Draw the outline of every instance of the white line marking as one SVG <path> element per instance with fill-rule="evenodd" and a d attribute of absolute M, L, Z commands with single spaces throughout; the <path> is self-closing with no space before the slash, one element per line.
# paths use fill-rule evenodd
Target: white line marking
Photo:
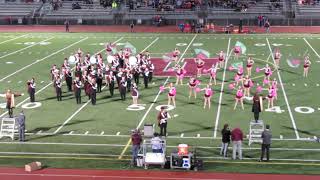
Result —
<path fill-rule="evenodd" d="M 295 134 L 297 139 L 301 139 L 300 138 L 296 125 L 291 109 L 289 104 L 285 90 L 283 84 L 279 71 L 277 71 L 278 78 L 281 86 L 284 98 L 286 103 L 290 118 L 292 122 L 293 130 L 294 128 Z M 267 43 L 271 54 L 272 54 L 272 58 L 275 64 L 276 64 L 276 63 L 274 59 L 273 54 L 268 38 L 266 38 Z"/>
<path fill-rule="evenodd" d="M 181 133 L 180 137 L 184 137 L 184 133 Z"/>
<path fill-rule="evenodd" d="M 294 82 L 292 85 L 293 86 L 295 86 Z"/>
<path fill-rule="evenodd" d="M 221 108 L 222 99 L 224 87 L 224 83 L 226 75 L 227 64 L 231 53 L 233 51 L 231 51 L 229 55 L 229 52 L 231 40 L 231 38 L 229 38 L 227 50 L 227 54 L 226 61 L 224 67 L 224 69 L 222 81 L 220 92 L 219 102 L 217 112 L 215 124 L 214 131 L 214 135 L 212 136 L 217 137 L 217 133 L 219 121 Z"/>
<path fill-rule="evenodd" d="M 307 86 L 306 82 L 304 85 L 305 86 Z"/>
<path fill-rule="evenodd" d="M 89 131 L 87 131 L 86 130 L 85 135 L 89 134 Z"/>
<path fill-rule="evenodd" d="M 167 63 L 167 64 L 163 70 L 163 72 L 167 72 L 167 70 L 171 64 L 171 61 Z"/>
<path fill-rule="evenodd" d="M 201 137 L 200 136 L 200 134 L 197 134 L 197 138 Z"/>
<path fill-rule="evenodd" d="M 29 67 L 48 58 L 55 55 L 56 54 L 60 53 L 60 52 L 73 46 L 76 44 L 77 44 L 89 38 L 87 37 L 85 38 L 80 40 L 66 47 L 64 47 L 64 48 L 57 51 L 41 59 L 39 59 L 28 65 L 27 65 L 20 69 L 6 76 L 1 79 L 0 80 L 1 81 L 2 81 L 8 78 L 9 77 L 10 77 Z"/>
<path fill-rule="evenodd" d="M 51 37 L 51 38 L 46 39 L 42 41 L 36 43 L 32 45 L 26 47 L 13 52 L 12 52 L 0 57 L 0 59 L 1 59 L 8 56 L 22 51 L 26 49 L 30 48 L 39 44 L 46 41 L 53 39 L 55 37 Z"/>
<path fill-rule="evenodd" d="M 104 134 L 104 131 L 103 131 L 99 134 L 102 135 Z"/>
<path fill-rule="evenodd" d="M 42 130 L 41 130 L 36 133 L 38 134 L 42 133 Z"/>
<path fill-rule="evenodd" d="M 15 38 L 4 41 L 0 43 L 1 44 L 11 41 L 24 37 L 30 35 L 28 34 L 24 34 L 26 35 L 19 36 Z"/>
<path fill-rule="evenodd" d="M 117 131 L 116 136 L 119 136 L 120 134 L 120 132 L 118 132 Z"/>
<path fill-rule="evenodd" d="M 317 52 L 305 38 L 303 38 L 306 43 L 313 51 L 317 56 L 319 59 L 320 57 L 320 56 Z"/>
<path fill-rule="evenodd" d="M 74 131 L 70 131 L 69 134 L 70 135 L 72 135 Z"/>

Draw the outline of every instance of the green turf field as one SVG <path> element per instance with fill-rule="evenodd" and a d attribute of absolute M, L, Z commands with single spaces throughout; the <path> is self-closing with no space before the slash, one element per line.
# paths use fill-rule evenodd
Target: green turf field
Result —
<path fill-rule="evenodd" d="M 129 94 L 126 102 L 120 101 L 120 94 L 115 90 L 115 96 L 111 99 L 107 88 L 97 95 L 97 106 L 92 106 L 85 96 L 81 105 L 76 104 L 73 94 L 67 92 L 65 84 L 63 88 L 63 101 L 57 102 L 49 71 L 53 64 L 61 65 L 64 59 L 79 48 L 92 54 L 104 51 L 104 43 L 109 42 L 125 43 L 129 42 L 136 47 L 138 52 L 147 50 L 151 53 L 151 57 L 160 57 L 178 47 L 181 52 L 181 64 L 184 58 L 194 58 L 194 48 L 199 48 L 209 51 L 213 58 L 221 50 L 227 53 L 227 67 L 236 61 L 231 50 L 237 41 L 244 43 L 248 51 L 239 60 L 246 61 L 246 55 L 251 55 L 256 62 L 253 68 L 253 76 L 255 81 L 262 82 L 263 73 L 255 73 L 255 67 L 261 67 L 266 63 L 273 65 L 272 53 L 275 47 L 279 48 L 282 54 L 280 70 L 273 73 L 272 78 L 276 78 L 280 84 L 277 99 L 274 105 L 282 110 L 278 112 L 262 112 L 261 117 L 265 123 L 270 124 L 274 140 L 272 147 L 271 156 L 275 169 L 266 172 L 309 173 L 317 173 L 317 168 L 320 164 L 320 145 L 313 140 L 315 136 L 320 136 L 319 107 L 320 97 L 316 96 L 320 87 L 319 77 L 320 65 L 320 35 L 284 34 L 262 35 L 153 34 L 93 33 L 32 33 L 28 34 L 16 33 L 0 33 L 0 88 L 3 93 L 9 88 L 16 92 L 24 92 L 25 95 L 16 99 L 17 106 L 15 113 L 19 112 L 23 106 L 27 119 L 27 142 L 22 144 L 17 141 L 12 141 L 8 139 L 0 139 L 0 158 L 4 165 L 22 166 L 24 161 L 20 159 L 32 160 L 45 159 L 55 167 L 83 167 L 100 168 L 106 166 L 98 163 L 91 166 L 84 162 L 103 160 L 106 164 L 111 163 L 107 167 L 118 168 L 120 161 L 123 165 L 130 158 L 131 148 L 129 139 L 131 130 L 137 128 L 143 128 L 144 123 L 156 123 L 157 112 L 156 107 L 167 103 L 167 93 L 159 93 L 159 86 L 168 82 L 175 81 L 175 77 L 157 77 L 147 90 L 140 84 L 141 97 L 138 103 L 145 104 L 139 111 L 126 110 L 132 101 Z M 233 111 L 235 92 L 228 89 L 228 85 L 233 80 L 234 72 L 220 69 L 217 75 L 218 84 L 213 86 L 214 94 L 211 109 L 203 109 L 203 95 L 198 95 L 197 99 L 188 100 L 188 86 L 178 86 L 177 107 L 169 112 L 176 117 L 169 120 L 167 144 L 169 153 L 180 143 L 186 143 L 196 149 L 199 154 L 208 164 L 217 163 L 220 171 L 229 171 L 255 172 L 253 167 L 247 169 L 240 164 L 234 164 L 235 168 L 230 168 L 230 164 L 224 165 L 228 168 L 223 170 L 224 163 L 234 162 L 230 160 L 219 160 L 220 130 L 224 124 L 228 123 L 232 127 L 239 126 L 247 135 L 249 130 L 249 123 L 253 116 L 251 112 L 251 101 L 245 101 L 245 111 L 239 107 Z M 296 68 L 289 66 L 286 59 L 299 59 L 303 61 L 303 56 L 308 54 L 312 63 L 308 78 L 302 78 L 303 64 Z M 256 143 L 249 147 L 246 139 L 243 154 L 245 158 L 242 162 L 255 163 L 260 155 L 260 146 Z M 37 84 L 36 93 L 37 108 L 30 105 L 25 82 L 35 76 Z M 288 170 L 295 162 L 299 166 L 312 167 L 312 169 L 299 172 L 295 171 L 298 167 Z M 204 84 L 209 81 L 209 76 L 204 76 L 200 79 Z M 1 117 L 7 116 L 6 109 L 1 109 Z M 208 165 L 211 169 L 215 169 L 215 165 Z M 5 99 L 1 98 L 0 103 L 5 103 Z"/>

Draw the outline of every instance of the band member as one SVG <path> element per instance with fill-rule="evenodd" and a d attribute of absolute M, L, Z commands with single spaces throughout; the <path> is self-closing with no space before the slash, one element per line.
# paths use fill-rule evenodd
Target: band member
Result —
<path fill-rule="evenodd" d="M 218 55 L 219 64 L 220 68 L 224 69 L 222 68 L 224 68 L 225 56 L 225 55 L 223 51 L 220 51 L 220 53 Z"/>
<path fill-rule="evenodd" d="M 173 56 L 172 54 L 173 59 L 172 60 L 177 63 L 178 61 L 178 56 L 180 55 L 180 51 L 176 48 L 175 49 L 173 52 Z"/>
<path fill-rule="evenodd" d="M 146 66 L 147 65 L 142 65 L 142 67 L 145 66 L 145 67 L 146 68 L 142 68 L 142 76 L 143 74 L 145 88 L 149 88 L 148 87 L 149 78 L 148 80 L 149 74 L 149 70 Z"/>
<path fill-rule="evenodd" d="M 274 104 L 274 100 L 275 90 L 270 86 L 268 90 L 268 108 L 272 108 Z"/>
<path fill-rule="evenodd" d="M 194 96 L 195 100 L 197 96 L 196 88 L 198 83 L 198 80 L 196 78 L 192 77 L 191 77 L 189 81 L 189 100 L 191 97 L 193 92 Z"/>
<path fill-rule="evenodd" d="M 246 67 L 247 71 L 247 75 L 251 76 L 252 72 L 252 68 L 254 63 L 254 59 L 253 61 L 252 57 L 250 57 L 247 59 L 247 63 Z"/>
<path fill-rule="evenodd" d="M 309 58 L 309 56 L 306 56 L 304 59 L 304 68 L 303 77 L 307 77 L 308 76 L 308 72 L 311 64 L 311 62 Z"/>
<path fill-rule="evenodd" d="M 250 90 L 253 85 L 253 82 L 249 76 L 250 75 L 246 75 L 246 77 L 244 79 L 244 84 L 243 82 L 244 86 L 244 96 L 250 97 Z"/>
<path fill-rule="evenodd" d="M 140 73 L 140 69 L 139 66 L 135 66 L 133 69 L 133 74 L 134 80 L 137 85 L 139 84 Z"/>
<path fill-rule="evenodd" d="M 93 78 L 91 81 L 90 86 L 91 100 L 92 105 L 96 105 L 96 98 L 97 86 L 96 79 Z"/>
<path fill-rule="evenodd" d="M 265 75 L 263 85 L 266 84 L 268 84 L 269 86 L 270 82 L 270 76 L 272 75 L 272 71 L 268 64 L 266 64 L 266 66 L 260 70 L 264 70 Z"/>
<path fill-rule="evenodd" d="M 112 55 L 112 47 L 113 47 L 112 43 L 108 43 L 104 46 L 106 46 L 106 54 L 108 55 Z"/>
<path fill-rule="evenodd" d="M 179 81 L 182 86 L 183 84 L 183 80 L 185 72 L 185 71 L 180 65 L 176 65 L 175 67 L 176 71 L 176 85 L 178 85 Z"/>
<path fill-rule="evenodd" d="M 137 83 L 133 83 L 132 87 L 131 88 L 131 93 L 133 101 L 133 105 L 139 104 L 138 103 L 139 93 L 138 88 L 136 84 Z"/>
<path fill-rule="evenodd" d="M 82 83 L 79 78 L 80 77 L 76 77 L 76 79 L 74 81 L 74 91 L 77 104 L 81 104 L 81 91 Z"/>
<path fill-rule="evenodd" d="M 153 71 L 154 73 L 155 68 L 154 64 L 149 60 L 148 62 L 149 76 L 149 83 L 153 82 L 152 81 L 153 75 Z"/>
<path fill-rule="evenodd" d="M 122 100 L 124 101 L 126 98 L 126 91 L 127 83 L 125 77 L 122 77 L 122 78 L 119 84 L 119 88 L 121 99 Z"/>
<path fill-rule="evenodd" d="M 52 82 L 56 76 L 58 72 L 57 71 L 57 66 L 55 65 L 53 65 L 50 71 L 51 77 Z"/>
<path fill-rule="evenodd" d="M 204 92 L 204 104 L 203 108 L 205 109 L 208 104 L 208 106 L 209 110 L 211 107 L 211 97 L 213 93 L 213 92 L 209 84 L 207 84 L 206 88 L 202 89 Z"/>
<path fill-rule="evenodd" d="M 74 76 L 79 78 L 80 81 L 82 77 L 82 72 L 80 63 L 78 64 L 77 64 L 75 69 Z"/>
<path fill-rule="evenodd" d="M 56 90 L 57 101 L 61 101 L 62 99 L 62 88 L 61 90 L 62 84 L 60 76 L 58 76 L 55 82 L 55 86 Z"/>
<path fill-rule="evenodd" d="M 203 60 L 196 58 L 195 61 L 197 68 L 197 77 L 201 77 L 202 73 L 202 70 L 204 66 L 205 62 Z"/>
<path fill-rule="evenodd" d="M 13 109 L 15 106 L 15 97 L 22 96 L 23 94 L 18 93 L 14 93 L 10 90 L 7 90 L 5 97 L 6 97 L 6 108 L 8 109 L 9 117 L 12 118 L 13 118 Z"/>
<path fill-rule="evenodd" d="M 216 84 L 216 78 L 217 70 L 221 68 L 218 67 L 218 63 L 216 64 L 212 64 L 212 67 L 206 71 L 209 71 L 210 73 L 210 79 L 209 84 L 212 84 L 212 78 L 214 81 L 215 86 Z"/>
<path fill-rule="evenodd" d="M 127 86 L 127 91 L 130 92 L 132 88 L 131 89 L 133 76 L 132 73 L 128 70 L 126 74 Z"/>
<path fill-rule="evenodd" d="M 237 105 L 239 101 L 243 110 L 244 110 L 243 99 L 243 89 L 239 86 L 237 91 L 236 94 L 235 102 L 234 109 L 235 110 L 237 106 Z"/>
<path fill-rule="evenodd" d="M 66 68 L 65 77 L 65 78 L 69 93 L 70 92 L 72 92 L 72 81 L 73 83 L 72 78 L 72 74 L 69 68 L 67 70 Z"/>
<path fill-rule="evenodd" d="M 31 79 L 31 80 L 27 82 L 28 87 L 28 91 L 30 98 L 30 102 L 35 102 L 35 92 L 36 84 L 34 78 Z"/>
<path fill-rule="evenodd" d="M 169 118 L 171 118 L 170 114 L 166 111 L 164 106 L 162 106 L 157 118 L 158 120 L 158 124 L 160 128 L 160 136 L 167 136 L 167 123 L 169 122 L 167 122 Z"/>
<path fill-rule="evenodd" d="M 103 75 L 101 71 L 101 69 L 98 69 L 96 77 L 97 91 L 99 94 L 102 90 L 102 85 L 103 79 Z"/>
<path fill-rule="evenodd" d="M 112 97 L 114 94 L 114 86 L 116 78 L 114 74 L 113 75 L 113 71 L 110 71 L 109 75 L 106 75 L 106 81 L 109 87 L 110 96 Z"/>
<path fill-rule="evenodd" d="M 171 101 L 173 102 L 173 106 L 176 107 L 175 96 L 176 98 L 176 89 L 173 85 L 173 83 L 170 83 L 168 89 L 169 87 L 168 100 L 168 105 L 171 105 Z"/>
<path fill-rule="evenodd" d="M 279 49 L 276 49 L 274 55 L 275 62 L 276 64 L 276 68 L 279 68 L 280 62 L 281 54 Z"/>

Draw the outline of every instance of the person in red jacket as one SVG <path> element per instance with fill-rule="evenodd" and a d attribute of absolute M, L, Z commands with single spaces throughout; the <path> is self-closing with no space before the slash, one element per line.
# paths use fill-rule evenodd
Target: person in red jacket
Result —
<path fill-rule="evenodd" d="M 241 129 L 237 127 L 238 128 L 233 129 L 231 133 L 231 137 L 233 144 L 233 155 L 232 157 L 235 161 L 236 157 L 236 152 L 238 152 L 239 159 L 242 160 L 242 145 L 243 137 L 243 133 Z"/>
<path fill-rule="evenodd" d="M 140 145 L 142 141 L 142 137 L 140 132 L 137 128 L 136 130 L 134 130 L 131 136 L 132 148 L 132 165 L 135 165 L 136 160 L 140 149 Z"/>

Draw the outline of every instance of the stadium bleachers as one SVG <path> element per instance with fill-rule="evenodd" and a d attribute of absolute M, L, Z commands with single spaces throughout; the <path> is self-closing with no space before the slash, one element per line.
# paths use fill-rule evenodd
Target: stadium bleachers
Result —
<path fill-rule="evenodd" d="M 39 8 L 41 7 L 42 3 L 38 2 L 27 3 L 23 2 L 3 2 L 1 3 L 0 4 L 0 17 L 16 17 L 14 18 L 21 17 L 25 17 L 32 16 L 35 11 Z"/>

